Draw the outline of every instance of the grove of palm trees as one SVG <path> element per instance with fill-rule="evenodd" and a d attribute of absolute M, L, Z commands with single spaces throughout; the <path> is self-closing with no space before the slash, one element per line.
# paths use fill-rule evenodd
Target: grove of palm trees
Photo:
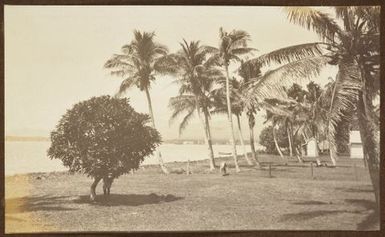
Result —
<path fill-rule="evenodd" d="M 215 166 L 210 127 L 210 114 L 221 111 L 227 111 L 234 164 L 236 172 L 240 171 L 235 143 L 236 139 L 234 131 L 233 114 L 237 118 L 241 144 L 245 147 L 239 119 L 246 108 L 250 118 L 255 107 L 267 110 L 267 119 L 272 121 L 274 138 L 278 121 L 282 121 L 289 132 L 291 138 L 299 133 L 305 141 L 311 137 L 319 138 L 319 134 L 326 136 L 330 146 L 330 156 L 332 165 L 336 166 L 336 130 L 341 121 L 349 124 L 354 116 L 358 117 L 364 150 L 378 206 L 379 204 L 379 124 L 375 122 L 375 110 L 374 99 L 379 94 L 379 57 L 379 7 L 335 7 L 336 19 L 309 7 L 295 8 L 286 7 L 289 21 L 313 31 L 319 35 L 321 42 L 310 42 L 306 44 L 290 46 L 251 59 L 242 57 L 246 56 L 253 57 L 252 52 L 257 49 L 246 47 L 251 38 L 247 32 L 236 29 L 228 32 L 221 28 L 219 30 L 219 47 L 200 45 L 200 41 L 182 42 L 180 51 L 174 54 L 167 54 L 167 48 L 154 41 L 155 33 L 135 31 L 135 39 L 130 45 L 121 47 L 124 55 L 116 55 L 104 65 L 112 69 L 111 73 L 124 78 L 119 90 L 119 95 L 133 85 L 146 92 L 153 125 L 155 127 L 149 92 L 149 83 L 156 78 L 154 73 L 173 75 L 180 84 L 180 96 L 170 98 L 170 106 L 174 111 L 171 119 L 173 120 L 182 113 L 187 113 L 179 125 L 180 133 L 188 125 L 189 119 L 196 114 L 202 121 L 206 143 L 208 147 L 210 170 L 214 170 Z M 323 94 L 312 94 L 313 98 L 302 102 L 289 102 L 287 94 L 283 93 L 286 85 L 302 79 L 316 78 L 322 68 L 328 64 L 339 67 L 336 78 Z M 229 67 L 231 63 L 240 63 L 238 70 L 241 79 L 231 78 Z M 270 99 L 284 100 L 286 104 L 274 103 L 267 104 Z M 272 63 L 281 65 L 274 69 L 268 69 Z M 161 159 L 160 164 L 164 173 L 168 173 Z M 267 71 L 262 75 L 259 70 L 267 66 Z M 292 144 L 290 145 L 290 156 L 294 156 Z M 297 131 L 293 134 L 293 123 L 297 125 Z M 258 164 L 254 149 L 252 153 L 255 160 Z M 252 164 L 247 155 L 245 155 L 248 164 Z M 339 25 L 336 21 L 340 19 L 343 23 Z M 284 156 L 278 147 L 279 155 Z"/>
<path fill-rule="evenodd" d="M 130 231 L 269 230 L 379 230 L 380 192 L 380 6 L 341 6 L 324 8 L 310 7 L 280 7 L 288 22 L 316 35 L 318 41 L 304 42 L 298 34 L 298 44 L 274 48 L 272 42 L 265 42 L 270 48 L 261 52 L 263 42 L 256 45 L 252 43 L 268 31 L 256 36 L 244 30 L 241 23 L 234 28 L 217 27 L 217 44 L 206 44 L 203 35 L 176 39 L 170 48 L 164 41 L 161 30 L 138 26 L 134 31 L 126 32 L 127 43 L 115 46 L 109 57 L 104 58 L 103 72 L 107 74 L 105 83 L 116 83 L 111 97 L 101 97 L 112 105 L 94 113 L 102 121 L 93 125 L 85 102 L 78 102 L 86 112 L 74 112 L 79 119 L 63 115 L 59 124 L 51 136 L 50 159 L 60 159 L 71 172 L 35 173 L 5 177 L 6 190 L 23 182 L 32 187 L 28 193 L 20 189 L 6 199 L 6 229 L 11 232 L 58 231 Z M 78 139 L 85 134 L 67 121 L 73 121 L 91 128 L 84 133 L 94 135 L 93 141 Z M 136 113 L 134 93 L 139 92 L 145 106 L 142 113 Z M 177 89 L 174 95 L 159 92 L 158 82 L 173 86 Z M 114 104 L 125 105 L 129 106 L 128 118 L 119 118 L 123 113 L 117 113 Z M 132 129 L 130 136 L 113 135 L 129 130 L 134 122 L 149 134 Z M 164 131 L 164 119 L 169 129 L 178 131 L 172 141 Z M 98 193 L 97 185 L 99 181 L 108 186 L 108 194 Z M 89 190 L 89 176 L 95 180 L 91 187 L 91 201 L 84 190 Z M 160 111 L 159 101 L 166 101 L 168 113 Z M 15 218 L 24 219 L 26 223 L 23 228 L 17 227 Z M 361 159 L 353 159 L 358 145 Z M 355 141 L 355 132 L 359 134 L 360 143 Z M 109 137 L 120 140 L 112 145 Z M 149 136 L 148 145 L 143 142 L 144 136 Z M 188 131 L 194 134 L 193 139 L 189 139 Z M 266 21 L 254 24 L 270 24 Z M 99 161 L 108 156 L 108 161 Z"/>

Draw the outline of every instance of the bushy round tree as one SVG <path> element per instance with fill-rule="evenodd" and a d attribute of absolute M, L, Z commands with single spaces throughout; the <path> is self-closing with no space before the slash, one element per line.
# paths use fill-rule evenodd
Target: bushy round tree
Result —
<path fill-rule="evenodd" d="M 137 169 L 146 156 L 152 154 L 156 147 L 160 144 L 161 140 L 159 133 L 154 129 L 146 125 L 149 120 L 149 116 L 144 114 L 137 113 L 129 104 L 127 99 L 119 99 L 108 96 L 103 96 L 91 98 L 75 105 L 63 115 L 56 127 L 51 133 L 51 146 L 48 151 L 48 156 L 52 159 L 61 159 L 65 167 L 69 167 L 69 171 L 83 173 L 95 179 L 91 187 L 91 201 L 96 198 L 95 188 L 102 178 L 104 182 L 104 188 L 108 188 L 108 192 L 113 179 L 128 172 L 133 169 Z"/>
<path fill-rule="evenodd" d="M 269 154 L 278 154 L 278 152 L 274 142 L 273 131 L 273 126 L 269 126 L 265 127 L 261 132 L 259 138 L 259 143 L 263 146 L 265 147 L 265 152 Z M 277 136 L 277 141 L 279 146 L 284 149 L 288 148 L 288 140 L 286 130 L 281 127 L 279 127 L 276 132 Z"/>

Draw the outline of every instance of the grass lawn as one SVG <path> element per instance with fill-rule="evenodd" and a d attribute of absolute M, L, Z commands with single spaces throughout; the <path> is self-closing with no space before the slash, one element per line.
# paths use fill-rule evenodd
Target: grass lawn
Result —
<path fill-rule="evenodd" d="M 311 174 L 310 163 L 299 164 L 295 161 L 281 162 L 279 158 L 270 156 L 261 157 L 264 162 L 273 161 L 270 178 L 267 162 L 260 168 L 250 167 L 241 162 L 241 173 L 235 173 L 231 167 L 229 176 L 220 176 L 219 171 L 208 173 L 207 161 L 190 162 L 191 175 L 181 174 L 162 175 L 157 166 L 147 166 L 133 174 L 125 175 L 114 181 L 109 200 L 100 195 L 93 204 L 88 201 L 91 179 L 79 174 L 72 175 L 64 172 L 42 173 L 9 176 L 5 178 L 6 218 L 6 233 L 14 232 L 77 231 L 169 231 L 192 230 L 349 230 L 375 230 L 379 228 L 378 216 L 374 210 L 375 202 L 368 172 L 361 160 L 340 159 L 336 168 L 321 167 L 313 169 L 313 178 Z M 171 169 L 186 168 L 186 163 L 176 162 L 167 164 Z M 101 183 L 96 191 L 101 194 Z"/>

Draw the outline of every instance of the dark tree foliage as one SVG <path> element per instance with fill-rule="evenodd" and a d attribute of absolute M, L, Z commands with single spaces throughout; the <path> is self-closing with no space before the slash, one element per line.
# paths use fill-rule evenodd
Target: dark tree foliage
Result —
<path fill-rule="evenodd" d="M 287 90 L 287 94 L 290 98 L 294 99 L 298 102 L 304 102 L 305 97 L 307 94 L 307 93 L 301 86 L 301 85 L 295 83 Z"/>
<path fill-rule="evenodd" d="M 321 95 L 322 93 L 322 89 L 319 85 L 312 81 L 308 83 L 306 87 L 307 87 L 306 96 L 308 102 L 313 103 L 317 101 Z"/>
<path fill-rule="evenodd" d="M 129 104 L 127 99 L 119 99 L 108 96 L 102 96 L 92 98 L 75 105 L 63 115 L 56 127 L 51 133 L 51 146 L 48 151 L 48 156 L 52 159 L 59 159 L 63 162 L 64 166 L 69 167 L 70 172 L 79 172 L 95 178 L 110 176 L 117 177 L 128 172 L 133 169 L 137 169 L 146 156 L 152 154 L 156 147 L 160 144 L 161 140 L 159 133 L 154 129 L 146 125 L 149 120 L 149 116 L 144 114 L 137 113 Z"/>
<path fill-rule="evenodd" d="M 273 132 L 273 126 L 266 126 L 261 132 L 259 138 L 259 143 L 263 146 L 265 147 L 265 152 L 269 154 L 278 154 L 274 141 Z M 289 145 L 286 129 L 284 129 L 280 126 L 276 131 L 278 144 L 281 148 L 286 149 L 288 149 Z"/>

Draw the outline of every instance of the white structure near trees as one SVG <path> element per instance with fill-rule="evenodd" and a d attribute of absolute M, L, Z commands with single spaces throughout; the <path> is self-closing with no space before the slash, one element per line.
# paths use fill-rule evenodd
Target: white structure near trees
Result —
<path fill-rule="evenodd" d="M 353 158 L 363 159 L 363 155 L 364 156 L 362 143 L 360 133 L 359 131 L 351 131 L 350 134 L 350 157 Z"/>
<path fill-rule="evenodd" d="M 307 157 L 318 157 L 319 155 L 317 142 L 315 138 L 310 138 L 307 142 L 306 146 L 307 150 Z"/>

